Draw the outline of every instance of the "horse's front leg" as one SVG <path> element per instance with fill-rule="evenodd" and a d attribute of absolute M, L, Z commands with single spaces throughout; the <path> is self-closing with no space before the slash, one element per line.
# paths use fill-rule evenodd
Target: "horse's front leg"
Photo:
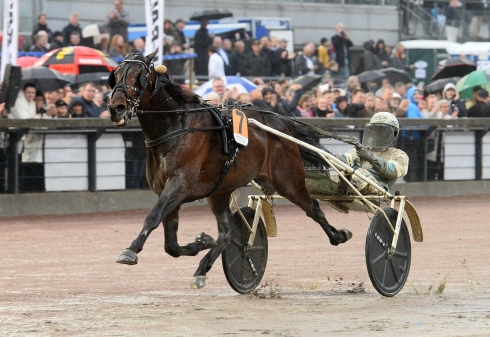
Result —
<path fill-rule="evenodd" d="M 137 238 L 133 241 L 129 248 L 125 249 L 115 262 L 131 265 L 137 264 L 138 259 L 137 255 L 142 249 L 150 233 L 157 228 L 162 220 L 168 217 L 168 215 L 178 208 L 186 196 L 185 192 L 181 192 L 187 190 L 182 183 L 182 179 L 170 179 L 167 183 L 157 203 L 147 216 L 144 222 L 143 227 Z"/>
<path fill-rule="evenodd" d="M 231 225 L 230 220 L 231 216 L 231 212 L 229 208 L 229 204 L 231 193 L 227 193 L 222 195 L 215 195 L 208 198 L 208 202 L 217 220 L 218 230 L 218 239 L 215 247 L 211 248 L 209 252 L 203 257 L 194 275 L 192 283 L 192 288 L 198 289 L 204 287 L 207 283 L 207 278 L 206 274 L 212 267 L 215 261 L 231 241 Z"/>
<path fill-rule="evenodd" d="M 165 250 L 169 255 L 174 257 L 187 256 L 193 256 L 197 255 L 200 251 L 211 248 L 216 246 L 216 242 L 212 237 L 208 235 L 203 232 L 196 237 L 196 241 L 188 244 L 185 246 L 179 246 L 177 238 L 178 224 L 179 217 L 178 216 L 178 212 L 181 206 L 178 206 L 174 211 L 169 214 L 167 218 L 163 222 L 164 226 L 165 242 Z"/>

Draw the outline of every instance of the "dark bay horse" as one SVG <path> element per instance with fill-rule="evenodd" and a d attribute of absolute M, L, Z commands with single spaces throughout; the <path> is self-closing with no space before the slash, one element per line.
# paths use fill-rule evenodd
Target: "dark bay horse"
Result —
<path fill-rule="evenodd" d="M 336 245 L 346 242 L 353 235 L 347 230 L 338 230 L 329 224 L 319 206 L 318 201 L 311 198 L 306 188 L 303 160 L 315 157 L 315 153 L 298 147 L 295 143 L 273 135 L 251 125 L 249 129 L 249 146 L 230 146 L 233 156 L 225 153 L 223 127 L 212 112 L 218 109 L 201 101 L 200 97 L 171 82 L 167 74 L 158 74 L 151 63 L 155 53 L 145 56 L 135 53 L 127 56 L 121 64 L 109 77 L 109 85 L 114 89 L 108 106 L 111 120 L 116 126 L 125 126 L 133 114 L 137 114 L 147 145 L 146 177 L 151 188 L 160 198 L 146 218 L 142 230 L 129 247 L 118 257 L 117 262 L 130 265 L 137 264 L 137 253 L 141 252 L 149 234 L 163 222 L 165 237 L 165 251 L 173 257 L 197 255 L 200 250 L 211 249 L 202 259 L 194 275 L 193 286 L 199 288 L 205 286 L 206 274 L 230 241 L 233 223 L 230 222 L 231 212 L 229 206 L 231 194 L 235 189 L 246 185 L 253 179 L 263 186 L 267 186 L 268 193 L 277 192 L 301 208 L 307 215 L 319 224 L 328 236 L 331 244 Z M 203 233 L 197 237 L 195 242 L 182 246 L 177 242 L 178 214 L 181 204 L 206 198 L 217 221 L 219 235 L 217 240 Z M 305 141 L 309 131 L 304 126 L 251 107 L 242 107 L 245 115 L 282 132 Z M 222 167 L 229 165 L 227 173 Z"/>

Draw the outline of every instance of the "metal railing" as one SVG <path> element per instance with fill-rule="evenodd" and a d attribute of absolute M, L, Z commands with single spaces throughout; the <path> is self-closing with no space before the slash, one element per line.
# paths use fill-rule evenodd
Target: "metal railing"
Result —
<path fill-rule="evenodd" d="M 21 175 L 22 161 L 19 155 L 19 143 L 23 135 L 29 132 L 41 135 L 56 134 L 82 134 L 86 136 L 87 142 L 87 159 L 84 163 L 87 167 L 88 190 L 94 192 L 100 190 L 97 186 L 97 155 L 96 144 L 101 135 L 108 134 L 136 134 L 141 132 L 138 121 L 134 119 L 128 128 L 117 128 L 107 119 L 56 119 L 50 120 L 44 119 L 24 120 L 6 119 L 0 120 L 0 132 L 3 132 L 6 141 L 0 151 L 0 179 L 1 193 L 16 194 L 26 192 L 22 190 L 20 180 L 34 178 Z M 471 141 L 461 145 L 465 150 L 465 157 L 471 156 L 471 178 L 463 178 L 459 180 L 477 180 L 488 179 L 490 168 L 484 167 L 484 162 L 490 162 L 489 156 L 484 153 L 490 153 L 490 137 L 484 138 L 490 128 L 490 118 L 465 118 L 453 120 L 431 119 L 399 119 L 401 131 L 408 130 L 420 132 L 420 143 L 416 153 L 409 153 L 409 156 L 416 155 L 421 157 L 420 167 L 411 167 L 422 173 L 419 181 L 427 181 L 428 166 L 425 159 L 427 151 L 427 140 L 434 131 L 470 134 Z M 359 137 L 362 138 L 362 130 L 369 119 L 354 119 L 298 118 L 302 121 L 324 129 L 333 130 L 340 134 L 358 132 Z M 147 152 L 143 146 L 132 150 Z M 459 159 L 456 153 L 454 159 Z M 45 178 L 38 175 L 38 179 Z M 126 170 L 126 175 L 130 174 Z"/>

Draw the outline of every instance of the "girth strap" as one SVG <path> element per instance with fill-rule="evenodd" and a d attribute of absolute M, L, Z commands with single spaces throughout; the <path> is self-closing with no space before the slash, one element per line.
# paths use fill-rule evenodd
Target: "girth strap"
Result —
<path fill-rule="evenodd" d="M 163 143 L 169 140 L 170 139 L 183 135 L 197 131 L 209 131 L 222 130 L 226 128 L 227 127 L 222 125 L 222 126 L 213 127 L 199 128 L 191 128 L 176 130 L 168 133 L 154 140 L 146 141 L 145 139 L 145 143 L 146 147 L 152 147 Z"/>

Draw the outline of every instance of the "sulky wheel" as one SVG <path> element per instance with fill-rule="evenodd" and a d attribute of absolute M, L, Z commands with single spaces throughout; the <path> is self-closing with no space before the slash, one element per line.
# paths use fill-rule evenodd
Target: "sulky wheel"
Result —
<path fill-rule="evenodd" d="M 408 230 L 404 220 L 402 221 L 396 249 L 391 255 L 389 249 L 392 243 L 393 233 L 384 216 L 381 212 L 377 212 L 373 218 L 367 233 L 365 251 L 367 269 L 372 283 L 374 287 L 381 295 L 390 297 L 396 295 L 403 287 L 407 279 L 409 272 L 411 260 L 411 251 L 410 238 Z M 394 229 L 395 228 L 398 211 L 392 208 L 385 208 L 384 210 Z"/>
<path fill-rule="evenodd" d="M 261 218 L 259 221 L 253 245 L 250 250 L 247 247 L 250 234 L 239 213 L 235 211 L 232 216 L 232 237 L 230 243 L 222 254 L 222 264 L 226 278 L 229 284 L 236 292 L 244 294 L 253 291 L 260 283 L 266 268 L 268 253 L 268 243 L 266 229 Z M 253 221 L 255 214 L 255 210 L 248 207 L 242 207 L 241 211 L 252 228 Z"/>

